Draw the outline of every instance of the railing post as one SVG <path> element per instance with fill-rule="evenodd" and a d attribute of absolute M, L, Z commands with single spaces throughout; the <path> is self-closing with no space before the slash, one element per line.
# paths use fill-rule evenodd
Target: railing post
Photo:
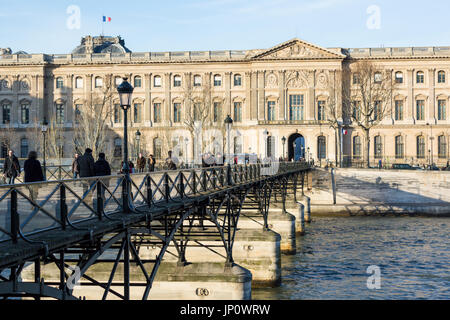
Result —
<path fill-rule="evenodd" d="M 179 172 L 180 176 L 179 187 L 180 197 L 183 198 L 184 196 L 184 176 L 182 171 Z"/>
<path fill-rule="evenodd" d="M 207 189 L 207 183 L 206 174 L 206 170 L 204 170 L 202 171 L 203 175 L 202 179 L 203 181 L 203 191 L 205 191 L 206 193 Z"/>
<path fill-rule="evenodd" d="M 167 204 L 169 201 L 170 194 L 169 181 L 169 177 L 167 171 L 164 176 L 164 180 L 165 196 L 165 200 Z"/>
<path fill-rule="evenodd" d="M 97 182 L 97 209 L 96 207 L 97 215 L 99 220 L 102 220 L 103 214 L 103 206 L 104 208 L 103 199 L 103 195 L 102 197 L 103 191 L 103 185 L 99 179 Z"/>
<path fill-rule="evenodd" d="M 20 218 L 17 211 L 17 192 L 14 188 L 12 191 L 11 189 L 11 197 L 10 202 L 11 200 L 10 209 L 11 229 L 12 241 L 14 244 L 18 243 L 18 236 L 19 232 Z"/>
<path fill-rule="evenodd" d="M 58 180 L 61 180 L 62 177 L 61 172 L 61 168 L 62 170 L 61 166 L 61 164 L 58 168 Z"/>
<path fill-rule="evenodd" d="M 152 199 L 151 181 L 151 180 L 149 175 L 147 175 L 146 178 L 147 200 L 149 208 L 151 207 Z"/>
<path fill-rule="evenodd" d="M 66 230 L 67 211 L 66 198 L 66 189 L 64 185 L 62 184 L 61 183 L 60 190 L 60 208 L 59 208 L 61 223 L 62 230 Z"/>
<path fill-rule="evenodd" d="M 227 167 L 227 185 L 230 186 L 232 185 L 231 167 L 229 164 Z"/>
<path fill-rule="evenodd" d="M 212 188 L 215 189 L 216 189 L 216 183 L 217 173 L 215 169 L 213 169 L 212 172 L 212 178 L 211 176 L 212 184 Z"/>
<path fill-rule="evenodd" d="M 195 167 L 192 171 L 193 183 L 193 194 L 196 194 L 197 190 L 196 180 L 196 176 Z"/>

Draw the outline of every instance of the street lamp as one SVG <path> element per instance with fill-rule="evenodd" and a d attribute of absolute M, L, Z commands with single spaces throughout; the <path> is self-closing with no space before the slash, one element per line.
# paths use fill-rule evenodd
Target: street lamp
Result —
<path fill-rule="evenodd" d="M 48 123 L 45 117 L 44 118 L 42 122 L 41 129 L 43 136 L 43 171 L 44 181 L 48 180 L 46 178 L 46 136 L 48 129 Z"/>
<path fill-rule="evenodd" d="M 184 140 L 185 144 L 185 160 L 186 168 L 188 168 L 188 146 L 189 140 L 186 136 Z"/>
<path fill-rule="evenodd" d="M 122 185 L 122 193 L 123 211 L 127 213 L 131 212 L 128 200 L 129 200 L 129 192 L 128 188 L 129 178 L 128 152 L 128 148 L 127 125 L 128 124 L 127 117 L 127 112 L 131 105 L 132 98 L 132 94 L 134 89 L 128 81 L 125 76 L 122 83 L 116 88 L 119 94 L 120 105 L 124 112 L 124 134 L 123 141 L 124 149 L 123 162 L 123 166 L 122 170 L 125 175 Z"/>
<path fill-rule="evenodd" d="M 282 140 L 283 150 L 283 162 L 285 159 L 285 149 L 286 137 L 283 136 L 281 140 Z"/>
<path fill-rule="evenodd" d="M 311 159 L 309 158 L 311 158 L 310 155 L 311 157 L 310 152 L 310 147 L 307 147 L 307 149 L 308 163 L 309 163 Z"/>
<path fill-rule="evenodd" d="M 264 157 L 267 158 L 268 154 L 267 145 L 267 138 L 269 133 L 267 129 L 266 128 L 263 132 L 264 138 L 264 145 L 265 153 Z"/>
<path fill-rule="evenodd" d="M 227 147 L 228 161 L 228 165 L 231 165 L 231 130 L 233 122 L 233 121 L 230 116 L 228 114 L 224 121 L 226 130 L 227 138 Z"/>
<path fill-rule="evenodd" d="M 139 130 L 140 129 L 138 129 L 135 134 L 136 143 L 137 149 L 137 159 L 139 158 L 140 148 L 140 142 L 141 134 Z"/>
<path fill-rule="evenodd" d="M 430 165 L 433 165 L 434 161 L 433 160 L 433 142 L 434 138 L 432 132 L 432 124 L 430 123 L 426 123 L 427 126 L 430 126 L 430 132 L 431 130 L 430 139 L 431 150 L 429 150 L 430 154 L 431 158 L 430 156 L 430 161 L 431 161 Z"/>

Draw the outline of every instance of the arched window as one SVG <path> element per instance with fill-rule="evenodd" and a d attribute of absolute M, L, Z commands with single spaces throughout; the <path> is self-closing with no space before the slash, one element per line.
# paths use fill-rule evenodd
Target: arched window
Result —
<path fill-rule="evenodd" d="M 403 83 L 403 73 L 399 71 L 395 73 L 395 81 L 398 85 L 399 84 Z"/>
<path fill-rule="evenodd" d="M 380 136 L 375 136 L 374 141 L 374 156 L 377 160 L 378 159 L 382 158 L 382 153 L 383 155 L 382 148 L 382 137 Z"/>
<path fill-rule="evenodd" d="M 174 116 L 173 120 L 176 124 L 177 123 L 181 122 L 181 103 L 174 103 Z"/>
<path fill-rule="evenodd" d="M 272 121 L 275 120 L 275 101 L 268 101 L 267 104 L 267 119 L 268 121 Z"/>
<path fill-rule="evenodd" d="M 237 122 L 241 122 L 242 120 L 242 102 L 234 102 L 234 114 L 233 121 Z"/>
<path fill-rule="evenodd" d="M 235 74 L 234 77 L 234 86 L 241 86 L 242 84 L 242 78 L 240 74 Z"/>
<path fill-rule="evenodd" d="M 28 124 L 29 122 L 29 103 L 27 102 L 23 102 L 21 105 L 21 123 L 24 124 Z"/>
<path fill-rule="evenodd" d="M 275 137 L 271 136 L 270 135 L 267 139 L 267 157 L 275 157 Z"/>
<path fill-rule="evenodd" d="M 361 140 L 360 136 L 354 136 L 353 139 L 353 158 L 356 159 L 360 159 L 361 157 Z"/>
<path fill-rule="evenodd" d="M 173 86 L 176 87 L 181 87 L 181 76 L 179 75 L 175 75 L 174 77 L 174 81 Z"/>
<path fill-rule="evenodd" d="M 140 88 L 142 85 L 142 80 L 141 76 L 135 76 L 134 79 L 134 87 L 136 88 Z"/>
<path fill-rule="evenodd" d="M 425 140 L 424 136 L 419 136 L 418 135 L 416 144 L 417 146 L 417 158 L 422 159 L 426 158 L 425 157 Z"/>
<path fill-rule="evenodd" d="M 202 84 L 202 79 L 200 75 L 194 75 L 194 86 L 197 87 L 201 86 Z"/>
<path fill-rule="evenodd" d="M 157 123 L 161 122 L 161 103 L 158 102 L 153 104 L 154 108 L 154 122 Z"/>
<path fill-rule="evenodd" d="M 220 102 L 217 102 L 217 101 L 213 103 L 213 120 L 214 122 L 218 122 L 221 121 L 221 115 L 222 113 L 221 106 Z"/>
<path fill-rule="evenodd" d="M 448 158 L 447 157 L 447 146 L 446 137 L 443 135 L 442 135 L 438 137 L 438 157 L 442 159 Z"/>
<path fill-rule="evenodd" d="M 162 79 L 161 76 L 157 76 L 159 75 L 155 76 L 154 77 L 154 87 L 161 87 L 162 83 Z"/>
<path fill-rule="evenodd" d="M 319 136 L 317 141 L 318 149 L 318 159 L 326 159 L 326 138 L 323 136 Z"/>
<path fill-rule="evenodd" d="M 222 79 L 221 75 L 217 74 L 215 75 L 214 76 L 214 86 L 221 86 L 222 84 Z"/>
<path fill-rule="evenodd" d="M 76 77 L 75 82 L 75 88 L 79 89 L 82 88 L 83 88 L 83 78 L 81 77 Z"/>
<path fill-rule="evenodd" d="M 353 76 L 353 81 L 352 79 L 353 84 L 360 84 L 360 78 L 358 73 L 354 73 Z"/>
<path fill-rule="evenodd" d="M 443 71 L 439 71 L 438 74 L 438 83 L 445 83 L 445 72 Z"/>
<path fill-rule="evenodd" d="M 122 139 L 118 137 L 114 139 L 114 157 L 122 157 Z"/>
<path fill-rule="evenodd" d="M 234 154 L 241 154 L 242 152 L 242 150 L 241 137 L 239 136 L 236 137 L 235 136 L 233 140 L 234 144 Z"/>
<path fill-rule="evenodd" d="M 59 124 L 64 124 L 65 118 L 65 111 L 64 104 L 60 103 L 56 104 L 56 113 L 55 115 L 56 119 L 56 123 Z"/>
<path fill-rule="evenodd" d="M 99 77 L 96 77 L 95 80 L 95 88 L 102 88 L 103 86 L 103 78 Z"/>
<path fill-rule="evenodd" d="M 446 100 L 440 99 L 438 101 L 438 120 L 446 120 Z"/>
<path fill-rule="evenodd" d="M 28 148 L 29 150 L 28 143 L 28 139 L 25 138 L 21 139 L 20 150 L 21 159 L 22 158 L 27 158 L 28 156 Z"/>
<path fill-rule="evenodd" d="M 424 82 L 424 72 L 420 71 L 418 71 L 416 75 L 416 83 L 421 84 L 425 83 Z"/>
<path fill-rule="evenodd" d="M 59 89 L 63 88 L 64 82 L 63 83 L 63 78 L 61 77 L 57 77 L 56 80 L 56 88 Z"/>
<path fill-rule="evenodd" d="M 162 142 L 160 138 L 154 138 L 153 141 L 153 148 L 154 158 L 157 159 L 161 159 L 162 155 Z"/>
<path fill-rule="evenodd" d="M 395 137 L 395 157 L 398 159 L 400 159 L 404 158 L 404 146 L 403 137 L 400 135 Z"/>

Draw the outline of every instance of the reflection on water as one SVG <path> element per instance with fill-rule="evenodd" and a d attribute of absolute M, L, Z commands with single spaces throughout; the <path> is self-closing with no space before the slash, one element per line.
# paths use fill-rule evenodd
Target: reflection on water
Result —
<path fill-rule="evenodd" d="M 446 218 L 398 217 L 353 217 L 323 218 L 317 217 L 311 224 L 307 225 L 307 234 L 303 237 L 297 237 L 297 254 L 293 256 L 282 256 L 282 287 L 266 289 L 254 289 L 252 293 L 253 299 L 450 299 L 450 235 L 449 231 L 450 219 Z M 370 265 L 375 265 L 381 268 L 381 288 L 377 290 L 368 290 L 366 281 L 370 275 L 365 272 Z"/>

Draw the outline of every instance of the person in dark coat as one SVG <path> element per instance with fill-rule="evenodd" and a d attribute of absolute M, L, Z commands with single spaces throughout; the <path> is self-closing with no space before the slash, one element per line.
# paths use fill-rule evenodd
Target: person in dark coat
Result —
<path fill-rule="evenodd" d="M 13 150 L 9 150 L 8 155 L 5 159 L 4 167 L 3 168 L 3 173 L 7 176 L 5 177 L 9 178 L 8 184 L 13 184 L 15 183 L 15 179 L 19 174 L 20 176 L 20 165 L 18 159 L 14 154 Z"/>
<path fill-rule="evenodd" d="M 37 155 L 36 151 L 30 151 L 27 159 L 24 164 L 24 169 L 25 175 L 24 182 L 27 183 L 35 182 L 44 181 L 43 171 L 39 160 L 37 160 Z M 29 185 L 28 188 L 30 192 L 30 198 L 34 201 L 36 200 L 38 195 L 39 185 Z"/>
<path fill-rule="evenodd" d="M 143 157 L 142 153 L 139 153 L 139 156 L 137 160 L 137 169 L 139 173 L 141 173 L 145 171 L 146 160 L 145 157 Z"/>
<path fill-rule="evenodd" d="M 89 147 L 85 151 L 84 155 L 82 156 L 77 159 L 80 179 L 81 178 L 87 177 L 91 177 L 94 176 L 95 172 L 94 171 L 94 159 L 92 155 L 92 151 Z M 88 181 L 84 181 L 82 182 L 83 188 L 83 193 L 87 193 L 86 192 L 89 188 L 90 182 Z M 92 193 L 90 193 L 90 197 L 92 197 Z"/>
<path fill-rule="evenodd" d="M 149 157 L 148 164 L 149 170 L 150 172 L 154 172 L 156 163 L 156 161 L 152 154 Z"/>
<path fill-rule="evenodd" d="M 92 151 L 89 147 L 85 150 L 85 154 L 77 159 L 79 171 L 79 174 L 81 178 L 86 177 L 90 177 L 94 176 L 95 172 L 94 171 L 94 159 L 92 155 Z"/>
<path fill-rule="evenodd" d="M 110 164 L 106 160 L 104 152 L 99 154 L 99 159 L 95 162 L 94 167 L 94 172 L 95 176 L 107 176 L 111 175 L 111 171 Z M 104 178 L 106 179 L 101 179 L 103 184 L 106 188 L 109 187 L 109 178 Z M 102 188 L 102 192 L 101 190 L 103 200 L 105 201 L 105 188 Z"/>
<path fill-rule="evenodd" d="M 74 179 L 78 178 L 79 174 L 79 170 L 78 161 L 77 162 L 79 155 L 78 153 L 75 153 L 74 159 L 72 165 L 72 169 L 73 179 Z"/>

